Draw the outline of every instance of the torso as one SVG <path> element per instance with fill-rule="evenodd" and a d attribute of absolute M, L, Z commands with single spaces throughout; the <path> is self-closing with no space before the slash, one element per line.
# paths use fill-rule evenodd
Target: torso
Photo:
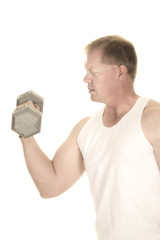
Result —
<path fill-rule="evenodd" d="M 113 239 L 117 240 L 126 239 L 155 239 L 159 237 L 160 215 L 159 201 L 160 191 L 160 179 L 158 167 L 156 163 L 153 148 L 148 142 L 142 131 L 142 124 L 144 133 L 150 135 L 150 122 L 155 120 L 155 113 L 151 115 L 158 108 L 159 110 L 159 104 L 151 100 L 142 97 L 128 112 L 121 117 L 117 123 L 110 127 L 105 126 L 102 119 L 104 108 L 90 119 L 81 131 L 78 140 L 78 144 L 83 156 L 86 171 L 88 175 L 92 194 L 94 199 L 97 218 L 97 225 L 100 236 L 100 239 Z"/>

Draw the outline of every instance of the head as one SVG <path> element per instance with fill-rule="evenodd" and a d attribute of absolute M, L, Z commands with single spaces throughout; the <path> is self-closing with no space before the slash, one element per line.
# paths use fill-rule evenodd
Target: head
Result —
<path fill-rule="evenodd" d="M 136 76 L 137 68 L 137 57 L 135 49 L 132 43 L 120 36 L 114 35 L 111 36 L 103 37 L 95 40 L 89 44 L 85 47 L 85 51 L 87 55 L 93 51 L 98 49 L 101 50 L 102 54 L 102 60 L 101 58 L 102 63 L 104 63 L 112 65 L 118 65 L 118 66 L 122 65 L 126 67 L 128 76 L 130 80 L 134 82 Z"/>

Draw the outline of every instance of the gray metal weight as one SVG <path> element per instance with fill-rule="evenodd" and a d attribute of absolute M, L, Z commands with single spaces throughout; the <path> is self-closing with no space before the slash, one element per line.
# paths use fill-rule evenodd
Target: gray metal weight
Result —
<path fill-rule="evenodd" d="M 43 98 L 34 92 L 33 91 L 29 91 L 21 95 L 17 98 L 17 106 L 23 104 L 25 105 L 23 105 L 18 108 L 16 108 L 12 115 L 12 124 L 11 129 L 17 133 L 25 138 L 29 137 L 36 134 L 40 132 L 41 128 L 41 124 L 43 107 L 43 102 L 44 102 Z M 33 106 L 29 104 L 25 104 L 27 102 L 32 100 L 33 104 L 37 104 L 39 107 L 39 109 L 37 109 Z"/>

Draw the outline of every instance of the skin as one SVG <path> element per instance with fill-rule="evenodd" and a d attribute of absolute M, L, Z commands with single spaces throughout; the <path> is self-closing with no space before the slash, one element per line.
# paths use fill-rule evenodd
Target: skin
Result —
<path fill-rule="evenodd" d="M 56 197 L 68 189 L 81 177 L 85 170 L 83 158 L 77 144 L 78 135 L 85 124 L 90 118 L 86 117 L 79 122 L 77 124 L 72 130 L 68 137 L 56 152 L 52 160 L 47 157 L 40 148 L 34 138 L 33 136 L 26 139 L 21 138 L 25 158 L 28 169 L 42 197 L 45 198 Z M 89 92 L 92 101 L 104 103 L 106 106 L 103 118 L 103 124 L 108 127 L 115 125 L 133 106 L 136 102 L 139 96 L 135 93 L 132 80 L 128 76 L 126 67 L 123 65 L 119 66 L 115 65 L 111 65 L 109 63 L 102 63 L 101 58 L 102 54 L 100 49 L 97 49 L 87 55 L 87 58 L 85 66 L 86 70 L 86 74 L 83 81 L 88 85 Z M 143 112 L 142 117 L 142 129 L 148 141 L 153 147 L 157 163 L 160 167 L 160 104 L 152 100 L 150 100 Z"/>
<path fill-rule="evenodd" d="M 158 102 L 151 100 L 149 102 L 144 110 L 142 117 L 142 128 L 145 135 L 148 141 L 153 147 L 154 152 L 155 156 L 159 168 L 160 170 L 160 105 Z"/>

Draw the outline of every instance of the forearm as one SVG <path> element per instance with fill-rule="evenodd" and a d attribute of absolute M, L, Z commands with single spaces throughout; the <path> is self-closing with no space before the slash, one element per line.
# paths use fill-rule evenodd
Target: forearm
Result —
<path fill-rule="evenodd" d="M 24 154 L 25 159 L 27 167 L 32 178 L 42 197 L 47 197 L 47 195 L 49 195 L 53 194 L 52 191 L 54 191 L 54 184 L 56 177 L 55 170 L 52 162 L 51 161 L 43 152 L 39 147 L 37 143 L 33 137 L 30 137 L 26 139 L 24 138 L 20 138 L 22 143 Z"/>

